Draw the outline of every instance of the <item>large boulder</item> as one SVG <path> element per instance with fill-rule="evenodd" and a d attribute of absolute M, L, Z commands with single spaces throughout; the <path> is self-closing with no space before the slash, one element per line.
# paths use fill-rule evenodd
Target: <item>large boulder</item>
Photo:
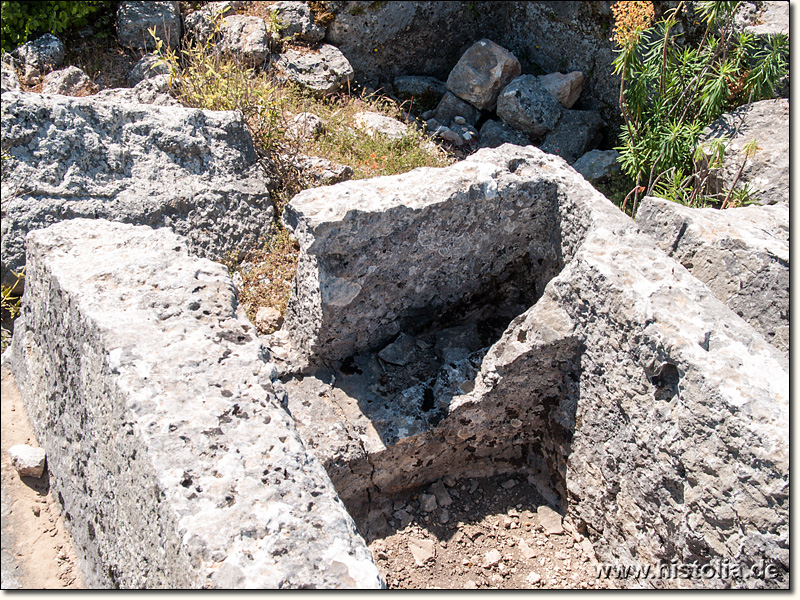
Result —
<path fill-rule="evenodd" d="M 9 360 L 37 437 L 47 452 L 50 483 L 68 517 L 67 522 L 81 558 L 84 580 L 89 588 L 381 588 L 382 579 L 368 549 L 318 461 L 306 450 L 291 417 L 281 405 L 282 390 L 254 328 L 245 316 L 225 266 L 189 255 L 185 240 L 169 231 L 98 220 L 74 219 L 30 234 L 27 286 Z"/>
<path fill-rule="evenodd" d="M 133 49 L 149 51 L 156 49 L 157 43 L 155 38 L 150 34 L 149 30 L 154 29 L 155 37 L 163 41 L 165 47 L 175 49 L 179 46 L 181 37 L 181 17 L 178 1 L 143 1 L 125 0 L 119 4 L 116 17 L 117 38 L 120 44 Z"/>
<path fill-rule="evenodd" d="M 480 109 L 493 110 L 501 90 L 513 79 L 521 73 L 520 63 L 512 53 L 490 40 L 482 39 L 471 46 L 462 56 L 449 75 L 446 83 L 448 90 L 460 98 Z"/>
<path fill-rule="evenodd" d="M 275 12 L 278 19 L 283 27 L 280 31 L 280 36 L 310 43 L 320 42 L 325 37 L 325 28 L 315 23 L 310 8 L 306 2 L 283 0 L 270 4 L 269 10 Z"/>
<path fill-rule="evenodd" d="M 755 577 L 630 582 L 647 586 L 784 587 L 788 585 L 789 361 L 682 266 L 655 247 L 632 222 L 562 160 L 535 148 L 508 146 L 479 152 L 446 169 L 420 169 L 404 175 L 354 182 L 299 194 L 290 202 L 284 217 L 302 245 L 297 280 L 282 334 L 270 339 L 282 352 L 289 407 L 307 444 L 323 461 L 346 502 L 353 506 L 372 490 L 389 494 L 433 482 L 444 473 L 471 477 L 503 472 L 521 472 L 535 483 L 547 501 L 569 515 L 592 540 L 601 560 L 659 569 L 659 564 L 730 562 L 749 570 L 767 564 L 774 576 L 766 582 Z M 317 359 L 324 368 L 308 368 Z"/>
<path fill-rule="evenodd" d="M 260 66 L 266 62 L 269 57 L 272 41 L 272 36 L 268 30 L 264 19 L 255 16 L 239 15 L 232 15 L 224 18 L 220 25 L 221 38 L 216 47 L 218 51 L 223 52 L 252 67 Z"/>
<path fill-rule="evenodd" d="M 100 218 L 137 224 L 169 227 L 187 237 L 194 252 L 218 259 L 242 246 L 259 240 L 273 213 L 266 178 L 260 173 L 252 140 L 242 116 L 236 113 L 128 103 L 112 95 L 104 99 L 69 97 L 7 92 L 3 94 L 2 151 L 11 157 L 3 162 L 2 281 L 7 285 L 11 277 L 9 270 L 18 271 L 25 265 L 25 235 L 30 231 L 76 217 Z"/>
<path fill-rule="evenodd" d="M 660 248 L 681 263 L 696 277 L 706 283 L 718 298 L 749 323 L 774 346 L 785 352 L 789 352 L 789 206 L 783 203 L 770 206 L 754 206 L 724 210 L 691 208 L 658 198 L 645 197 L 636 216 L 636 221 L 645 233 L 649 234 Z"/>
<path fill-rule="evenodd" d="M 570 164 L 574 163 L 577 159 L 598 145 L 602 139 L 601 131 L 605 124 L 598 111 L 582 111 L 565 109 L 562 114 L 556 126 L 546 136 L 541 146 L 542 150 L 562 157 Z"/>
<path fill-rule="evenodd" d="M 563 108 L 542 84 L 538 78 L 532 75 L 523 75 L 511 81 L 502 91 L 497 102 L 497 114 L 506 124 L 535 138 L 540 138 L 555 128 L 561 115 Z"/>
<path fill-rule="evenodd" d="M 296 50 L 290 49 L 280 55 L 276 65 L 280 77 L 286 81 L 292 82 L 318 96 L 330 95 L 348 87 L 353 78 L 353 69 L 345 56 L 335 47 L 329 44 L 321 44 L 317 50 L 301 53 Z"/>
<path fill-rule="evenodd" d="M 722 195 L 732 186 L 739 170 L 746 159 L 746 164 L 736 185 L 737 190 L 747 184 L 760 204 L 773 204 L 779 202 L 789 202 L 789 101 L 785 99 L 765 100 L 742 106 L 730 113 L 726 113 L 705 129 L 698 142 L 704 143 L 723 138 L 729 139 L 722 167 L 713 172 L 709 182 L 711 187 L 710 192 Z M 747 158 L 743 147 L 755 139 L 759 147 L 754 156 Z"/>

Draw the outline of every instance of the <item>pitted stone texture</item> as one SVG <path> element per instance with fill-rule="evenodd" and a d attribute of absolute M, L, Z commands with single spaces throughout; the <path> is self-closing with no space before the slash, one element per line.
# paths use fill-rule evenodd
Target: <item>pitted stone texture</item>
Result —
<path fill-rule="evenodd" d="M 510 127 L 501 121 L 491 120 L 487 120 L 481 128 L 479 132 L 479 148 L 494 148 L 507 143 L 523 146 L 531 145 L 531 140 L 523 133 Z"/>
<path fill-rule="evenodd" d="M 471 297 L 476 301 L 492 294 L 515 298 L 515 302 L 531 303 L 559 262 L 561 248 L 550 238 L 557 231 L 551 196 L 558 187 L 546 176 L 524 181 L 514 174 L 515 162 L 510 146 L 503 152 L 485 150 L 447 169 L 420 168 L 404 175 L 349 182 L 337 186 L 301 192 L 289 204 L 282 218 L 297 238 L 301 248 L 296 285 L 287 312 L 285 327 L 298 347 L 311 360 L 340 358 L 381 344 L 408 328 L 417 328 Z M 560 171 L 570 172 L 562 162 Z"/>
<path fill-rule="evenodd" d="M 8 92 L 3 95 L 2 150 L 11 156 L 4 164 L 3 184 L 2 257 L 3 284 L 13 281 L 8 270 L 20 271 L 25 263 L 25 234 L 65 219 L 85 217 L 169 227 L 186 236 L 195 253 L 218 259 L 244 245 L 257 242 L 273 212 L 266 180 L 256 166 L 257 158 L 246 124 L 238 113 L 124 103 L 113 97 L 105 100 Z"/>
<path fill-rule="evenodd" d="M 530 75 L 523 75 L 510 82 L 502 91 L 497 102 L 497 114 L 506 124 L 527 134 L 534 137 L 540 137 L 554 129 L 561 115 L 563 108 L 543 86 L 537 77 Z"/>
<path fill-rule="evenodd" d="M 409 131 L 407 125 L 396 119 L 374 112 L 359 112 L 353 116 L 356 126 L 372 135 L 377 133 L 392 139 L 401 139 L 407 135 Z"/>
<path fill-rule="evenodd" d="M 63 44 L 56 36 L 48 33 L 32 41 L 27 42 L 18 48 L 12 53 L 22 64 L 27 69 L 35 69 L 42 73 L 48 70 L 54 69 L 60 66 L 64 60 L 65 52 Z"/>
<path fill-rule="evenodd" d="M 288 50 L 277 60 L 276 67 L 284 79 L 295 83 L 308 90 L 315 95 L 322 96 L 333 94 L 342 89 L 346 89 L 353 77 L 353 70 L 347 59 L 337 48 L 329 44 L 323 44 L 316 50 L 302 54 L 294 50 Z"/>
<path fill-rule="evenodd" d="M 789 201 L 789 101 L 785 99 L 765 100 L 742 106 L 731 112 L 723 115 L 703 131 L 699 142 L 706 142 L 723 136 L 730 139 L 723 162 L 723 166 L 711 179 L 712 192 L 721 193 L 732 185 L 735 177 L 745 158 L 743 146 L 756 139 L 759 149 L 753 157 L 749 158 L 736 187 L 748 184 L 761 205 Z"/>
<path fill-rule="evenodd" d="M 539 77 L 539 80 L 544 88 L 566 109 L 570 109 L 578 99 L 583 88 L 584 76 L 582 72 L 578 71 L 574 71 L 566 74 L 560 73 L 553 73 Z"/>
<path fill-rule="evenodd" d="M 16 72 L 14 59 L 9 54 L 5 54 L 0 65 L 0 73 L 1 77 L 0 82 L 0 91 L 3 93 L 9 91 L 21 91 L 21 86 L 19 78 Z"/>
<path fill-rule="evenodd" d="M 155 27 L 155 36 L 162 41 L 166 47 L 173 49 L 179 47 L 181 35 L 181 17 L 178 1 L 137 1 L 127 0 L 120 3 L 116 15 L 117 38 L 120 44 L 129 48 L 150 51 L 156 49 L 156 39 L 148 32 Z"/>
<path fill-rule="evenodd" d="M 660 248 L 678 261 L 696 277 L 708 285 L 718 298 L 749 323 L 774 346 L 785 352 L 789 351 L 789 206 L 783 203 L 770 206 L 754 206 L 724 210 L 691 208 L 657 198 L 648 197 L 643 200 L 636 217 L 637 222 L 645 233 L 649 234 Z"/>
<path fill-rule="evenodd" d="M 513 79 L 521 73 L 520 63 L 512 53 L 489 39 L 482 39 L 475 43 L 463 54 L 450 73 L 446 83 L 448 90 L 460 98 L 480 109 L 492 110 L 502 89 Z"/>
<path fill-rule="evenodd" d="M 581 111 L 565 109 L 555 128 L 546 135 L 541 147 L 543 151 L 560 156 L 566 160 L 569 164 L 573 164 L 581 156 L 598 145 L 602 139 L 601 130 L 605 124 L 598 111 Z"/>
<path fill-rule="evenodd" d="M 280 404 L 274 369 L 238 302 L 225 266 L 189 256 L 185 242 L 169 231 L 96 220 L 71 220 L 30 234 L 28 280 L 22 319 L 16 323 L 11 365 L 39 440 L 46 449 L 55 490 L 70 517 L 72 536 L 83 555 L 84 577 L 88 587 L 156 588 L 380 587 L 382 581 L 369 552 L 318 461 L 306 451 L 291 418 Z"/>
<path fill-rule="evenodd" d="M 217 44 L 216 49 L 221 52 L 228 54 L 250 66 L 256 67 L 265 63 L 269 57 L 272 40 L 272 36 L 267 29 L 266 22 L 259 17 L 242 15 L 232 15 L 224 18 L 220 25 L 221 38 Z"/>
<path fill-rule="evenodd" d="M 58 94 L 72 96 L 86 96 L 96 92 L 97 87 L 82 69 L 72 66 L 47 74 L 43 79 L 42 94 Z"/>
<path fill-rule="evenodd" d="M 93 96 L 94 101 L 113 102 L 119 104 L 150 104 L 158 106 L 170 106 L 181 107 L 182 105 L 170 95 L 170 75 L 154 75 L 142 80 L 132 88 L 112 88 L 103 90 Z"/>
<path fill-rule="evenodd" d="M 615 150 L 591 150 L 579 158 L 572 166 L 577 171 L 586 179 L 592 183 L 605 180 L 611 176 L 621 172 L 621 167 L 618 161 L 619 153 Z"/>
<path fill-rule="evenodd" d="M 315 23 L 310 8 L 306 2 L 285 0 L 283 1 L 275 2 L 269 6 L 269 11 L 274 11 L 284 27 L 280 32 L 281 36 L 312 43 L 321 41 L 325 35 L 325 28 Z"/>
<path fill-rule="evenodd" d="M 169 65 L 165 62 L 158 55 L 150 53 L 144 56 L 134 65 L 128 77 L 128 84 L 132 88 L 142 81 L 160 75 L 170 75 L 170 70 Z"/>

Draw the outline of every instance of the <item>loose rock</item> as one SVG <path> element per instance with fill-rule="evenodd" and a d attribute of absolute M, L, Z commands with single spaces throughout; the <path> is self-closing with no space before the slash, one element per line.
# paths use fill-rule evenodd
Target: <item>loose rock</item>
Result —
<path fill-rule="evenodd" d="M 170 75 L 170 70 L 169 65 L 158 56 L 151 53 L 144 56 L 134 65 L 128 77 L 128 84 L 132 88 L 142 81 L 160 75 Z"/>
<path fill-rule="evenodd" d="M 270 307 L 262 307 L 257 310 L 255 321 L 256 326 L 261 333 L 270 333 L 280 328 L 283 321 L 283 316 L 277 309 Z"/>
<path fill-rule="evenodd" d="M 272 42 L 272 36 L 268 31 L 264 20 L 258 17 L 243 15 L 233 15 L 223 18 L 220 28 L 221 38 L 216 47 L 218 51 L 226 53 L 248 65 L 254 67 L 264 64 L 268 59 Z"/>
<path fill-rule="evenodd" d="M 507 143 L 523 146 L 531 145 L 531 141 L 525 134 L 507 125 L 501 121 L 491 120 L 487 120 L 481 128 L 479 134 L 480 138 L 479 145 L 480 148 L 494 148 Z"/>
<path fill-rule="evenodd" d="M 86 74 L 83 70 L 73 66 L 67 68 L 52 72 L 46 75 L 43 79 L 42 94 L 58 94 L 72 96 L 87 96 L 97 91 L 97 87 Z"/>
<path fill-rule="evenodd" d="M 601 129 L 605 124 L 598 111 L 586 111 L 564 110 L 558 123 L 553 130 L 547 134 L 541 146 L 543 151 L 560 156 L 571 164 L 588 151 L 596 146 L 602 140 Z"/>
<path fill-rule="evenodd" d="M 178 1 L 137 1 L 127 0 L 120 3 L 116 15 L 117 38 L 120 44 L 130 48 L 151 51 L 156 49 L 156 38 L 162 40 L 167 48 L 175 49 L 180 45 L 181 27 L 181 19 Z M 155 39 L 148 31 L 155 28 Z"/>
<path fill-rule="evenodd" d="M 41 478 L 44 474 L 46 458 L 46 453 L 44 449 L 36 447 L 32 447 L 26 444 L 19 444 L 9 447 L 8 452 L 12 464 L 21 477 L 28 477 Z"/>
<path fill-rule="evenodd" d="M 408 134 L 408 126 L 396 119 L 374 112 L 360 112 L 354 115 L 354 121 L 357 127 L 371 134 L 377 133 L 393 139 L 401 139 Z"/>
<path fill-rule="evenodd" d="M 520 63 L 512 53 L 488 39 L 482 39 L 471 46 L 462 56 L 449 75 L 446 84 L 449 91 L 479 109 L 493 110 L 501 90 L 513 79 L 521 73 Z"/>
<path fill-rule="evenodd" d="M 457 116 L 463 117 L 468 124 L 475 125 L 480 117 L 480 111 L 471 105 L 457 97 L 448 91 L 442 98 L 437 107 L 435 113 L 436 120 L 444 125 L 448 125 Z"/>
<path fill-rule="evenodd" d="M 435 544 L 432 540 L 411 538 L 408 542 L 408 548 L 414 559 L 417 565 L 421 567 L 434 558 L 436 554 L 436 549 Z"/>
<path fill-rule="evenodd" d="M 530 75 L 523 75 L 511 81 L 502 91 L 497 102 L 497 114 L 506 124 L 527 134 L 534 137 L 541 137 L 555 128 L 563 110 L 561 106 L 543 86 L 537 77 Z"/>
<path fill-rule="evenodd" d="M 615 150 L 591 150 L 579 158 L 572 166 L 577 171 L 588 181 L 592 183 L 604 181 L 610 177 L 621 172 L 621 167 L 618 161 L 619 153 Z"/>
<path fill-rule="evenodd" d="M 279 33 L 284 37 L 288 37 L 311 43 L 321 41 L 325 35 L 325 29 L 314 21 L 310 8 L 306 2 L 296 1 L 278 1 L 269 6 L 269 11 L 275 11 L 284 28 Z"/>
<path fill-rule="evenodd" d="M 582 72 L 578 71 L 574 71 L 567 74 L 556 73 L 540 76 L 539 80 L 542 85 L 564 108 L 569 109 L 573 106 L 579 97 L 583 88 L 584 76 Z"/>
<path fill-rule="evenodd" d="M 302 54 L 290 49 L 280 56 L 276 64 L 277 69 L 281 72 L 284 79 L 298 84 L 316 95 L 321 96 L 332 94 L 349 85 L 353 76 L 353 70 L 345 56 L 335 47 L 329 44 L 322 44 L 318 50 Z"/>

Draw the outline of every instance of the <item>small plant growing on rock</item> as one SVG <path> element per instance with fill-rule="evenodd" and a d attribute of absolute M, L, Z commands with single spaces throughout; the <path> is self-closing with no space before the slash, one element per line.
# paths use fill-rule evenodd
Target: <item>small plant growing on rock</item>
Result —
<path fill-rule="evenodd" d="M 707 26 L 700 44 L 695 48 L 684 43 L 678 19 L 685 7 L 684 1 L 652 27 L 653 9 L 651 2 L 617 2 L 612 8 L 615 20 L 614 39 L 619 49 L 614 64 L 616 73 L 621 76 L 620 105 L 624 121 L 620 138 L 620 162 L 625 173 L 635 181 L 632 212 L 642 194 L 662 193 L 674 200 L 691 205 L 701 205 L 707 173 L 700 172 L 694 159 L 698 139 L 704 128 L 726 111 L 772 95 L 778 83 L 788 72 L 788 39 L 781 35 L 772 36 L 767 45 L 759 47 L 753 35 L 735 32 L 732 21 L 741 2 L 698 2 L 697 8 Z"/>

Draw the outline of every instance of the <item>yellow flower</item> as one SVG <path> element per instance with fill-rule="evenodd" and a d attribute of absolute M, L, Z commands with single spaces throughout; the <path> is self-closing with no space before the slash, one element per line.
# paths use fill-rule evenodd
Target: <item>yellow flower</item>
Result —
<path fill-rule="evenodd" d="M 616 3 L 611 7 L 615 23 L 613 40 L 621 47 L 628 47 L 638 42 L 641 33 L 649 27 L 654 17 L 654 10 L 652 2 L 646 1 L 624 0 Z"/>

